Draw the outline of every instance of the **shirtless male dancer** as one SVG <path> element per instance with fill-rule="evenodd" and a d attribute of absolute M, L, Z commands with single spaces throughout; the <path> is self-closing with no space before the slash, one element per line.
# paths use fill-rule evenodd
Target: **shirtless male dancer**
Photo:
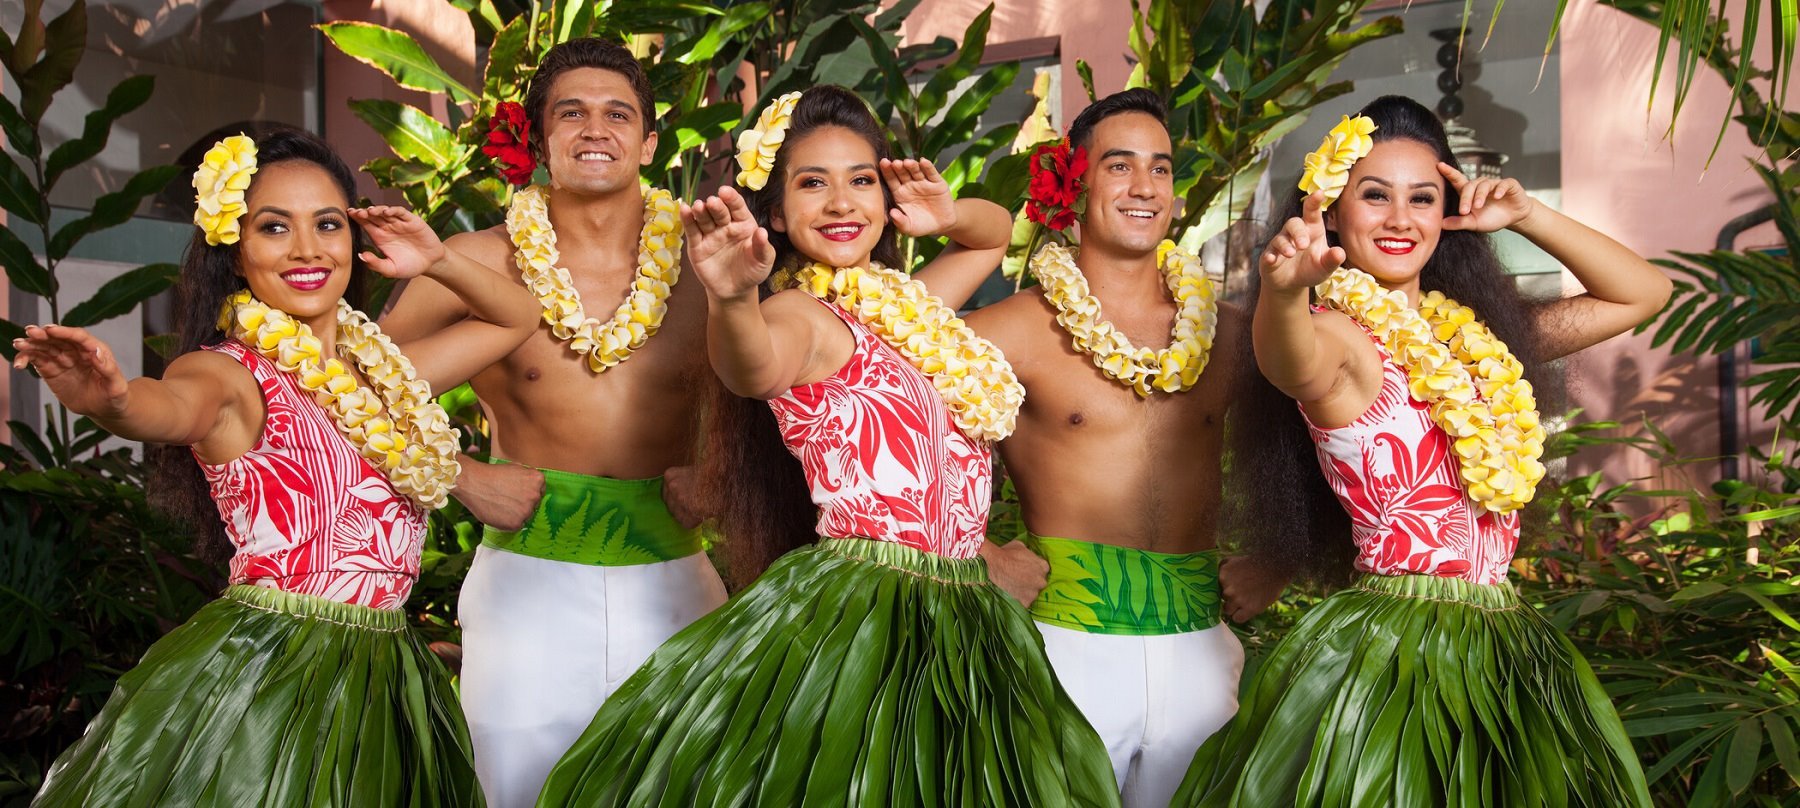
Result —
<path fill-rule="evenodd" d="M 453 248 L 532 289 L 546 303 L 546 321 L 525 344 L 472 380 L 491 427 L 494 466 L 468 462 L 456 495 L 488 526 L 459 598 L 464 650 L 461 691 L 474 745 L 475 765 L 490 807 L 533 805 L 550 769 L 585 728 L 606 697 L 672 634 L 724 602 L 726 593 L 696 534 L 678 522 L 664 502 L 664 472 L 690 463 L 704 363 L 704 294 L 692 283 L 669 284 L 682 254 L 675 201 L 640 185 L 639 170 L 655 153 L 654 105 L 648 80 L 628 49 L 594 38 L 559 44 L 547 54 L 530 82 L 525 101 L 532 151 L 549 172 L 547 188 L 519 190 L 506 225 L 451 238 Z M 469 314 L 456 298 L 436 283 L 414 281 L 381 324 L 398 341 L 445 327 Z"/>
<path fill-rule="evenodd" d="M 1159 266 L 1174 210 L 1172 147 L 1163 102 L 1149 90 L 1129 90 L 1099 100 L 1081 112 L 1069 130 L 1070 145 L 1087 150 L 1086 205 L 1076 254 L 1054 245 L 1039 251 L 1031 265 L 1041 284 L 969 315 L 969 326 L 1001 347 L 1028 391 L 1015 433 L 997 447 L 1017 490 L 1028 535 L 1025 541 L 984 547 L 994 581 L 1030 607 L 1059 680 L 1107 743 L 1125 806 L 1167 806 L 1200 743 L 1234 715 L 1244 650 L 1220 617 L 1248 618 L 1272 601 L 1282 582 L 1228 580 L 1222 593 L 1215 533 L 1220 504 L 1223 427 L 1234 366 L 1228 346 L 1245 337 L 1243 313 L 1216 300 L 1194 256 L 1171 251 L 1164 269 L 1178 277 L 1188 268 L 1179 305 Z M 1050 289 L 1073 290 L 1063 307 L 1073 328 L 1060 323 Z M 1073 347 L 1074 335 L 1096 328 L 1102 333 L 1086 349 Z M 1082 278 L 1098 306 L 1080 304 Z M 1135 345 L 1163 352 L 1144 363 Z M 1104 337 L 1107 321 L 1130 345 Z"/>

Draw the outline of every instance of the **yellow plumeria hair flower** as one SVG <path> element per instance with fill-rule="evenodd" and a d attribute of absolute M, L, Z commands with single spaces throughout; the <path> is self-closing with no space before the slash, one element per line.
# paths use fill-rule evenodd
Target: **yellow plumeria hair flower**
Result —
<path fill-rule="evenodd" d="M 1348 174 L 1355 162 L 1368 154 L 1373 146 L 1372 134 L 1377 127 L 1371 118 L 1360 115 L 1353 117 L 1347 116 L 1327 134 L 1319 148 L 1305 157 L 1305 169 L 1298 186 L 1301 191 L 1309 195 L 1324 191 L 1322 210 L 1329 207 L 1341 194 L 1348 181 Z"/>
<path fill-rule="evenodd" d="M 240 134 L 222 139 L 207 151 L 193 177 L 197 206 L 193 221 L 204 233 L 208 244 L 214 246 L 235 244 L 240 238 L 239 220 L 246 211 L 245 193 L 257 168 L 257 148 L 254 140 L 248 136 Z"/>
<path fill-rule="evenodd" d="M 757 192 L 766 186 L 779 149 L 791 124 L 793 110 L 802 96 L 801 92 L 791 92 L 778 97 L 762 111 L 756 124 L 740 134 L 737 143 L 737 160 L 741 169 L 735 179 L 739 186 Z"/>

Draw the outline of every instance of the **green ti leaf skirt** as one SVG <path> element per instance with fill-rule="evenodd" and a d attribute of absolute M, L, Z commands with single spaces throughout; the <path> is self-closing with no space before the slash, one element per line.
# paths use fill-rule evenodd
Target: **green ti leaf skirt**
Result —
<path fill-rule="evenodd" d="M 1458 579 L 1416 576 L 1367 576 L 1314 607 L 1270 653 L 1242 688 L 1238 715 L 1201 747 L 1176 797 L 1175 806 L 1431 806 L 1650 806 L 1643 773 L 1613 707 L 1585 661 L 1563 635 L 1517 596 L 1511 584 L 1481 585 Z"/>
<path fill-rule="evenodd" d="M 406 626 L 403 611 L 375 609 L 258 587 L 234 586 L 148 650 L 140 664 L 120 678 L 109 700 L 81 738 L 58 758 L 33 806 L 423 806 L 478 806 L 483 803 L 473 770 L 466 726 L 444 666 Z"/>
<path fill-rule="evenodd" d="M 892 543 L 853 539 L 829 539 L 782 556 L 756 583 L 664 644 L 603 706 L 585 733 L 551 773 L 539 806 L 1116 806 L 1119 798 L 1106 749 L 1053 677 L 1039 636 L 1022 607 L 989 582 L 984 561 L 943 558 Z"/>

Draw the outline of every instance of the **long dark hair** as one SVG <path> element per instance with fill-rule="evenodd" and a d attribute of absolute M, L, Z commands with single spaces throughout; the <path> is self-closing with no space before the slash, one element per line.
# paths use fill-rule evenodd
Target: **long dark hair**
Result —
<path fill-rule="evenodd" d="M 1251 339 L 1239 340 L 1240 373 L 1236 381 L 1227 431 L 1231 469 L 1226 482 L 1225 523 L 1242 550 L 1305 581 L 1327 585 L 1344 583 L 1352 577 L 1355 554 L 1348 517 L 1320 471 L 1315 446 L 1297 404 L 1257 372 Z M 1524 299 L 1500 263 L 1488 235 L 1469 231 L 1444 230 L 1419 279 L 1422 291 L 1436 290 L 1472 308 L 1523 363 L 1541 402 L 1547 387 L 1539 382 L 1538 339 L 1532 327 L 1533 305 Z M 1441 161 L 1456 165 L 1441 123 L 1430 110 L 1409 98 L 1390 94 L 1374 100 L 1360 112 L 1375 121 L 1374 142 L 1408 140 L 1430 147 Z M 1300 216 L 1304 196 L 1296 191 L 1275 223 L 1270 239 L 1287 219 Z M 1253 318 L 1260 290 L 1260 273 L 1252 271 L 1243 305 Z M 1446 185 L 1445 216 L 1454 215 L 1459 202 L 1457 193 Z"/>
<path fill-rule="evenodd" d="M 706 410 L 701 473 L 714 500 L 710 508 L 723 535 L 727 574 L 735 587 L 749 583 L 781 555 L 815 540 L 817 513 L 800 466 L 782 441 L 768 403 L 735 395 L 714 378 L 714 394 Z M 808 89 L 794 107 L 790 126 L 764 189 L 747 193 L 747 201 L 759 225 L 768 229 L 773 216 L 782 212 L 785 195 L 785 173 L 793 146 L 820 127 L 839 126 L 867 140 L 878 160 L 891 154 L 882 127 L 863 100 L 842 86 L 822 85 Z M 807 259 L 794 248 L 786 233 L 768 232 L 777 254 L 776 270 L 792 268 Z M 893 228 L 886 225 L 870 260 L 898 268 L 900 259 Z M 885 210 L 892 208 L 892 198 L 883 181 Z M 760 293 L 765 298 L 776 290 L 765 286 Z"/>
<path fill-rule="evenodd" d="M 226 297 L 247 287 L 239 269 L 239 244 L 211 246 L 197 229 L 185 252 L 176 292 L 177 356 L 226 340 L 216 321 Z M 205 560 L 219 562 L 233 554 L 211 492 L 189 447 L 154 444 L 145 447 L 153 482 L 149 494 L 151 501 L 194 532 L 197 552 Z M 354 172 L 321 138 L 302 130 L 283 128 L 262 133 L 256 138 L 258 167 L 263 168 L 286 161 L 308 161 L 326 170 L 343 193 L 347 206 L 356 200 Z M 366 271 L 353 248 L 351 281 L 345 297 L 353 306 L 362 307 Z M 354 244 L 361 244 L 361 228 L 352 219 L 349 223 Z M 261 180 L 253 177 L 251 187 Z"/>

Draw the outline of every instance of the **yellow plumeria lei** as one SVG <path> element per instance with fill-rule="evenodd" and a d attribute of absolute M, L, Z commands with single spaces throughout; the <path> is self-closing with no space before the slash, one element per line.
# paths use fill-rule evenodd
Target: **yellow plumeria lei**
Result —
<path fill-rule="evenodd" d="M 1198 258 L 1166 239 L 1157 248 L 1157 263 L 1179 308 L 1168 348 L 1157 350 L 1132 345 L 1129 339 L 1101 316 L 1099 301 L 1092 295 L 1070 252 L 1059 244 L 1049 244 L 1033 256 L 1028 266 L 1045 290 L 1045 298 L 1057 309 L 1056 320 L 1071 336 L 1074 349 L 1091 356 L 1095 365 L 1110 377 L 1132 388 L 1142 398 L 1157 390 L 1171 394 L 1191 389 L 1209 362 L 1218 320 L 1215 291 Z"/>
<path fill-rule="evenodd" d="M 786 131 L 790 125 L 793 110 L 802 95 L 799 91 L 782 95 L 771 102 L 761 113 L 756 124 L 739 134 L 736 157 L 741 169 L 736 178 L 737 185 L 752 190 L 760 190 L 766 186 L 775 161 L 778 150 L 784 141 Z"/>
<path fill-rule="evenodd" d="M 658 330 L 667 313 L 667 302 L 672 286 L 679 280 L 682 228 L 677 205 L 669 191 L 646 187 L 644 223 L 641 231 L 637 273 L 629 293 L 607 322 L 587 316 L 567 269 L 561 266 L 555 231 L 549 220 L 547 194 L 542 186 L 532 186 L 516 191 L 505 221 L 515 250 L 515 261 L 529 289 L 540 299 L 544 308 L 543 318 L 557 338 L 566 341 L 571 349 L 586 356 L 590 369 L 597 374 L 622 362 Z"/>
<path fill-rule="evenodd" d="M 857 317 L 929 379 L 947 405 L 958 428 L 968 437 L 993 443 L 1012 434 L 1026 392 L 999 348 L 976 334 L 938 298 L 930 294 L 922 284 L 905 273 L 876 264 L 866 267 L 835 269 L 816 262 L 794 273 L 792 283 L 818 298 L 834 304 Z"/>
<path fill-rule="evenodd" d="M 350 355 L 373 389 L 363 387 L 340 358 L 322 356 L 323 346 L 307 325 L 263 303 L 245 289 L 226 299 L 218 327 L 272 361 L 279 369 L 296 375 L 301 386 L 312 393 L 360 455 L 385 474 L 397 491 L 426 509 L 442 508 L 459 475 L 459 437 L 442 408 L 433 399 L 428 384 L 417 377 L 413 366 L 392 341 L 367 317 L 340 299 L 338 306 L 337 349 Z"/>
<path fill-rule="evenodd" d="M 193 222 L 201 228 L 208 244 L 214 246 L 235 244 L 240 238 L 239 219 L 246 210 L 245 193 L 257 168 L 257 150 L 254 140 L 241 134 L 221 139 L 206 152 L 192 179 L 192 184 L 196 191 L 196 209 Z"/>
<path fill-rule="evenodd" d="M 1347 183 L 1350 170 L 1355 162 L 1368 154 L 1373 144 L 1371 136 L 1377 127 L 1371 118 L 1359 115 L 1354 118 L 1347 116 L 1327 134 L 1318 150 L 1305 156 L 1305 168 L 1298 188 L 1307 195 L 1324 190 L 1325 196 L 1321 209 L 1326 209 L 1338 198 Z"/>
<path fill-rule="evenodd" d="M 1452 448 L 1460 463 L 1460 477 L 1470 498 L 1491 512 L 1503 513 L 1519 509 L 1530 502 L 1546 470 L 1541 461 L 1545 436 L 1530 383 L 1523 378 L 1524 366 L 1471 310 L 1435 291 L 1425 294 L 1415 311 L 1402 292 L 1385 290 L 1367 273 L 1346 267 L 1338 270 L 1316 289 L 1321 302 L 1357 320 L 1380 338 L 1391 355 L 1406 369 L 1411 397 L 1429 406 L 1430 419 L 1453 438 Z"/>

